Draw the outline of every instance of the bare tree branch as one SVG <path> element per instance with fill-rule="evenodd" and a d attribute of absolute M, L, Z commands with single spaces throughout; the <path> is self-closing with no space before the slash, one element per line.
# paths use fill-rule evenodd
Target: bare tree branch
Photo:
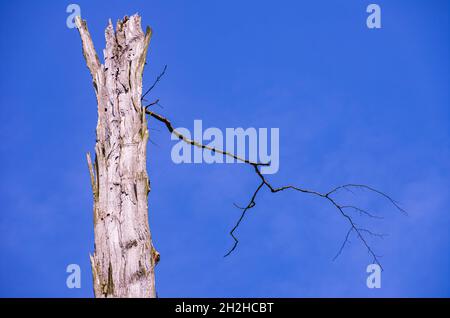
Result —
<path fill-rule="evenodd" d="M 369 186 L 362 184 L 347 184 L 345 185 L 339 186 L 327 193 L 329 195 L 341 189 L 347 189 L 352 187 L 357 188 L 367 189 L 380 195 L 384 197 L 389 201 L 400 211 L 406 215 L 407 215 L 407 212 L 399 206 L 397 202 L 391 198 L 391 197 L 384 193 Z"/>
<path fill-rule="evenodd" d="M 357 237 L 362 243 L 377 264 L 382 268 L 378 257 L 375 253 L 362 233 L 379 238 L 384 238 L 384 234 L 375 233 L 367 229 L 358 227 L 351 216 L 343 211 L 346 209 L 352 209 L 362 214 L 372 218 L 381 219 L 382 217 L 372 214 L 367 211 L 352 205 L 340 205 L 332 195 L 342 189 L 355 193 L 350 189 L 355 188 L 366 189 L 379 195 L 385 198 L 396 208 L 403 213 L 408 213 L 398 205 L 398 203 L 385 193 L 372 187 L 362 184 L 346 184 L 335 188 L 328 192 L 324 193 L 291 185 L 287 185 L 279 187 L 274 187 L 269 183 L 264 175 L 259 171 L 259 166 L 268 166 L 270 163 L 262 163 L 252 162 L 228 152 L 199 143 L 184 136 L 176 130 L 168 119 L 145 108 L 146 113 L 152 117 L 165 124 L 170 133 L 174 134 L 180 139 L 187 143 L 200 148 L 210 150 L 233 158 L 248 164 L 254 168 L 255 172 L 261 181 L 251 197 L 247 206 L 243 207 L 233 204 L 243 211 L 230 233 L 234 241 L 233 245 L 229 251 L 224 255 L 225 257 L 231 254 L 236 248 L 239 242 L 235 233 L 249 209 L 253 208 L 256 204 L 256 198 L 258 193 L 264 186 L 273 193 L 280 192 L 286 190 L 292 190 L 320 197 L 326 200 L 337 209 L 344 219 L 346 219 L 350 227 L 341 246 L 333 260 L 335 260 L 342 252 L 347 243 L 352 232 L 355 232 Z"/>
<path fill-rule="evenodd" d="M 145 112 L 154 118 L 165 124 L 170 133 L 174 134 L 176 136 L 181 140 L 187 143 L 200 148 L 205 149 L 225 155 L 233 158 L 239 161 L 255 166 L 268 166 L 270 163 L 259 163 L 250 161 L 233 154 L 211 146 L 205 145 L 190 139 L 184 136 L 176 130 L 168 119 L 145 108 Z"/>
<path fill-rule="evenodd" d="M 335 261 L 341 254 L 346 245 L 346 244 L 350 242 L 349 239 L 350 235 L 353 230 L 353 226 L 352 228 L 351 226 L 347 233 L 343 242 L 336 255 L 334 256 L 333 261 Z"/>
<path fill-rule="evenodd" d="M 156 100 L 145 106 L 144 106 L 146 110 L 150 107 L 154 105 L 159 105 L 161 107 L 159 104 L 159 99 L 156 99 Z"/>
<path fill-rule="evenodd" d="M 142 95 L 141 100 L 141 101 L 144 100 L 145 96 L 154 88 L 164 75 L 166 71 L 167 67 L 167 65 L 165 65 L 163 70 L 158 76 L 154 82 L 148 90 Z"/>
<path fill-rule="evenodd" d="M 245 215 L 248 210 L 252 208 L 256 205 L 255 200 L 256 197 L 259 191 L 264 185 L 263 181 L 257 188 L 253 194 L 249 203 L 243 210 L 240 217 L 230 232 L 230 234 L 234 240 L 234 244 L 232 247 L 224 256 L 225 257 L 229 255 L 234 251 L 237 246 L 239 242 L 237 238 L 235 237 L 234 233 L 235 231 L 239 226 Z"/>
<path fill-rule="evenodd" d="M 289 189 L 318 196 L 327 200 L 333 205 L 348 222 L 357 235 L 357 236 L 366 248 L 377 264 L 381 266 L 377 256 L 367 242 L 365 238 L 361 233 L 364 232 L 374 234 L 366 229 L 362 229 L 357 227 L 351 216 L 350 216 L 344 212 L 344 206 L 338 204 L 336 200 L 330 196 L 339 189 L 347 187 L 355 186 L 364 188 L 368 189 L 385 197 L 389 199 L 393 204 L 396 208 L 405 213 L 407 213 L 397 205 L 389 196 L 382 192 L 371 187 L 364 185 L 347 185 L 338 187 L 324 194 L 319 192 L 301 188 L 290 185 L 277 188 L 273 187 L 260 172 L 257 166 L 255 166 L 255 171 L 265 185 L 269 188 L 272 193 L 283 191 Z M 349 239 L 348 238 L 349 233 L 347 233 L 347 238 L 343 245 L 345 246 L 345 242 Z M 338 256 L 341 252 L 341 249 L 338 254 Z"/>

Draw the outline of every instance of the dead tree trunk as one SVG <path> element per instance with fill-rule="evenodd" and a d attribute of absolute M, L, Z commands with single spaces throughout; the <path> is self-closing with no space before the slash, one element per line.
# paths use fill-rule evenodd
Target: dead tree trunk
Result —
<path fill-rule="evenodd" d="M 95 161 L 93 165 L 89 153 L 88 160 L 94 199 L 95 252 L 91 257 L 95 297 L 155 297 L 154 268 L 160 256 L 153 247 L 148 221 L 148 195 L 150 188 L 146 167 L 146 147 L 148 139 L 148 132 L 145 111 L 141 104 L 142 88 L 142 75 L 151 34 L 149 26 L 144 34 L 141 28 L 141 19 L 137 14 L 117 22 L 116 31 L 110 21 L 105 31 L 106 45 L 104 52 L 104 64 L 100 63 L 85 21 L 77 17 L 76 22 L 82 41 L 83 53 L 92 77 L 98 105 L 98 119 L 96 131 Z"/>

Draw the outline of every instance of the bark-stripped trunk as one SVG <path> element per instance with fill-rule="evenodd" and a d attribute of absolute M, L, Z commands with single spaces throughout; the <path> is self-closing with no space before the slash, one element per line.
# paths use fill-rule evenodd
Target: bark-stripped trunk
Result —
<path fill-rule="evenodd" d="M 141 28 L 141 19 L 137 14 L 117 22 L 115 32 L 111 20 L 105 31 L 106 45 L 104 52 L 104 65 L 99 61 L 85 21 L 77 17 L 76 22 L 82 41 L 84 56 L 92 77 L 98 105 L 98 119 L 96 131 L 95 161 L 93 165 L 89 153 L 88 160 L 94 197 L 94 215 L 95 251 L 91 258 L 95 297 L 155 297 L 154 269 L 159 257 L 152 244 L 148 221 L 148 193 L 150 189 L 146 166 L 146 147 L 148 139 L 148 132 L 145 111 L 141 104 L 142 86 L 142 75 L 151 34 L 151 29 L 147 27 L 145 35 Z"/>

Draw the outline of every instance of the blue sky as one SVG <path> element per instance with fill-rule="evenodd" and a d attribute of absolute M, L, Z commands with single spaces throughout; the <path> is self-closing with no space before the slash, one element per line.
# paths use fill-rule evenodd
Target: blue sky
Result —
<path fill-rule="evenodd" d="M 384 221 L 357 219 L 377 231 L 390 234 L 382 240 L 369 240 L 383 263 L 382 289 L 366 288 L 366 266 L 372 261 L 361 243 L 354 238 L 337 260 L 331 261 L 349 228 L 336 210 L 320 199 L 297 193 L 260 193 L 256 207 L 250 212 L 238 232 L 241 243 L 228 259 L 222 256 L 233 244 L 228 232 L 240 214 L 231 203 L 245 204 L 259 182 L 250 168 L 242 165 L 173 164 L 170 157 L 171 137 L 158 122 L 150 121 L 152 142 L 148 150 L 148 168 L 152 189 L 149 199 L 150 227 L 162 260 L 156 270 L 159 297 L 247 297 L 371 297 L 450 296 L 449 103 L 449 1 L 377 1 L 382 10 L 382 30 L 369 30 L 365 24 L 367 1 L 77 1 L 87 22 L 99 54 L 104 46 L 103 32 L 108 20 L 139 12 L 144 24 L 154 28 L 143 85 L 147 88 L 167 63 L 167 74 L 152 95 L 161 99 L 162 111 L 176 125 L 193 129 L 193 119 L 202 119 L 204 127 L 280 127 L 280 171 L 269 178 L 275 186 L 290 183 L 322 191 L 347 182 L 363 182 L 388 192 L 410 213 L 405 217 L 380 198 L 360 190 L 355 196 L 341 195 L 340 200 L 355 203 L 385 216 Z M 97 106 L 89 74 L 81 53 L 81 43 L 77 31 L 66 27 L 68 1 L 1 1 L 2 69 L 0 103 L 0 168 L 0 297 L 93 297 L 88 254 L 93 251 L 92 197 L 84 153 L 94 149 Z M 65 286 L 67 264 L 78 263 L 82 270 L 82 289 L 69 289 Z"/>

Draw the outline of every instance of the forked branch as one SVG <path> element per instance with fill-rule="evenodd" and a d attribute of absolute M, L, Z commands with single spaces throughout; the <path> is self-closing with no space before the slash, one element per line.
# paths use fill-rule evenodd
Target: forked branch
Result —
<path fill-rule="evenodd" d="M 256 204 L 256 198 L 261 189 L 265 187 L 272 193 L 276 193 L 286 190 L 292 190 L 307 194 L 317 196 L 326 200 L 337 210 L 348 223 L 350 227 L 341 246 L 333 260 L 335 260 L 342 252 L 344 248 L 349 241 L 350 236 L 354 231 L 357 237 L 362 243 L 372 257 L 374 262 L 381 266 L 379 258 L 368 243 L 364 234 L 379 238 L 383 238 L 384 234 L 375 233 L 365 228 L 358 227 L 352 216 L 344 211 L 346 209 L 352 209 L 365 216 L 376 219 L 381 219 L 382 217 L 371 213 L 366 210 L 350 205 L 340 205 L 332 195 L 343 189 L 351 191 L 352 188 L 356 188 L 365 189 L 375 193 L 385 198 L 398 210 L 406 214 L 406 211 L 399 206 L 398 203 L 385 193 L 374 188 L 363 184 L 348 184 L 337 187 L 325 193 L 307 189 L 291 185 L 287 185 L 279 187 L 274 187 L 261 172 L 259 166 L 267 166 L 271 164 L 265 163 L 253 162 L 239 157 L 234 154 L 206 145 L 199 143 L 184 136 L 176 130 L 168 119 L 146 108 L 145 111 L 152 117 L 165 124 L 169 132 L 173 134 L 188 144 L 222 154 L 243 162 L 253 167 L 256 174 L 261 181 L 252 195 L 248 204 L 244 207 L 240 207 L 234 204 L 238 208 L 242 210 L 242 212 L 234 227 L 231 229 L 230 234 L 234 241 L 233 245 L 229 251 L 224 255 L 225 257 L 231 254 L 236 248 L 239 242 L 238 238 L 236 237 L 235 233 L 249 209 L 253 208 Z"/>

